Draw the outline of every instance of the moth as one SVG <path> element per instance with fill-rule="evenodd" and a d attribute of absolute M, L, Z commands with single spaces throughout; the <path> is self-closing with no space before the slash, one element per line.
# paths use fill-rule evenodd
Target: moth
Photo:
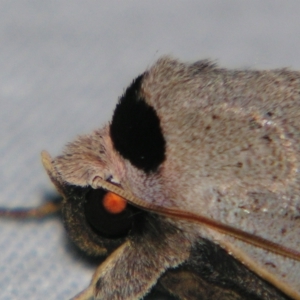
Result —
<path fill-rule="evenodd" d="M 52 159 L 47 152 L 42 152 L 42 161 L 53 183 L 63 197 L 62 212 L 65 225 L 72 240 L 83 250 L 91 255 L 108 256 L 97 269 L 88 288 L 73 298 L 79 300 L 97 299 L 114 300 L 142 299 L 154 287 L 180 299 L 300 299 L 300 193 L 299 189 L 300 139 L 300 72 L 283 69 L 261 71 L 253 70 L 230 70 L 219 67 L 207 60 L 190 63 L 183 63 L 170 57 L 162 57 L 129 85 L 117 103 L 111 121 L 101 129 L 80 137 L 67 145 L 62 155 Z"/>

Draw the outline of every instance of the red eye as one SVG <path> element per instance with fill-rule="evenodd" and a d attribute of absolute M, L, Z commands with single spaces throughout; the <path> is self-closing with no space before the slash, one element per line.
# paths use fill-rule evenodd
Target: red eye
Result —
<path fill-rule="evenodd" d="M 84 208 L 84 212 L 86 220 L 91 227 L 101 235 L 111 238 L 125 236 L 129 231 L 132 227 L 134 219 L 133 216 L 135 213 L 135 208 L 127 204 L 127 201 L 123 198 L 111 192 L 106 191 L 102 189 L 91 189 L 85 196 Z"/>
<path fill-rule="evenodd" d="M 114 214 L 116 214 L 120 213 L 125 210 L 127 205 L 127 201 L 124 198 L 117 195 L 111 192 L 107 192 L 103 199 L 103 205 L 107 212 Z"/>

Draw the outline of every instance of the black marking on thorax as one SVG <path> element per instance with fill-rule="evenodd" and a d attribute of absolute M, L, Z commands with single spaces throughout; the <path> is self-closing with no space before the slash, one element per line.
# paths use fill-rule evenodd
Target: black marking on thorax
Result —
<path fill-rule="evenodd" d="M 115 109 L 110 127 L 110 134 L 115 148 L 124 158 L 129 160 L 131 164 L 147 173 L 156 171 L 160 165 L 165 159 L 165 144 L 166 144 L 160 125 L 160 121 L 153 107 L 146 103 L 145 99 L 140 95 L 141 86 L 144 75 L 139 75 L 127 89 L 124 94 L 120 99 Z"/>

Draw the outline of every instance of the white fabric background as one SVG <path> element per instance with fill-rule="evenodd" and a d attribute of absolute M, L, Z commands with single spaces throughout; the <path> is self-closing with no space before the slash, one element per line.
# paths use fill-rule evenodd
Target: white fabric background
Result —
<path fill-rule="evenodd" d="M 40 151 L 46 149 L 53 155 L 59 154 L 64 144 L 80 133 L 85 133 L 100 126 L 109 119 L 116 101 L 130 81 L 163 54 L 170 54 L 187 61 L 205 58 L 211 58 L 223 66 L 260 68 L 287 67 L 300 70 L 300 1 L 237 1 L 198 1 L 97 1 L 69 1 L 27 1 L 0 1 L 0 206 L 36 206 L 50 193 L 54 191 L 40 163 Z M 0 219 L 0 299 L 68 299 L 88 285 L 95 266 L 73 250 L 67 241 L 64 229 L 58 217 L 38 222 L 19 222 Z"/>

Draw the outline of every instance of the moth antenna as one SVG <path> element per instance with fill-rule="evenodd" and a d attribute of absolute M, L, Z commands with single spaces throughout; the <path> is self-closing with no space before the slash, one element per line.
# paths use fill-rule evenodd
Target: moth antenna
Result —
<path fill-rule="evenodd" d="M 56 201 L 50 201 L 48 202 L 43 204 L 37 207 L 33 208 L 20 208 L 12 209 L 4 208 L 0 208 L 0 217 L 2 218 L 23 219 L 36 219 L 43 218 L 56 213 L 60 211 L 61 209 L 61 200 L 60 202 Z"/>
<path fill-rule="evenodd" d="M 173 218 L 192 221 L 197 223 L 204 224 L 208 227 L 213 229 L 219 232 L 229 235 L 242 241 L 253 245 L 263 249 L 292 259 L 300 262 L 300 252 L 283 246 L 258 236 L 243 231 L 234 227 L 223 224 L 219 222 L 200 215 L 195 214 L 172 208 L 167 208 L 152 204 L 146 203 L 142 200 L 136 197 L 129 192 L 124 190 L 118 186 L 117 186 L 98 177 L 96 177 L 92 183 L 93 188 L 103 188 L 115 193 L 129 201 L 133 205 L 144 210 L 151 211 L 155 213 Z"/>

